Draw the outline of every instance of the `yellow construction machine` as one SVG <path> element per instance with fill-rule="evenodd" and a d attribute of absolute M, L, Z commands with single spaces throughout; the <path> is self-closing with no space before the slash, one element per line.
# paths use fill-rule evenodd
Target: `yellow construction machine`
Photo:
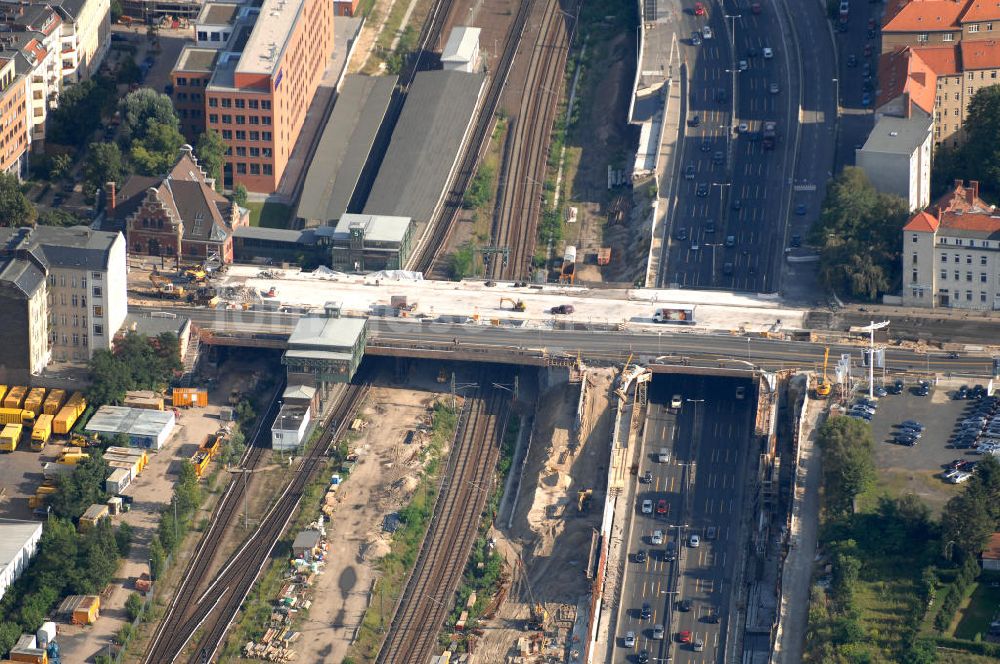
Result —
<path fill-rule="evenodd" d="M 832 385 L 829 381 L 827 371 L 829 355 L 829 347 L 826 347 L 824 353 L 823 372 L 822 376 L 817 382 L 814 391 L 817 398 L 828 398 L 832 390 Z"/>
<path fill-rule="evenodd" d="M 590 509 L 593 491 L 592 489 L 586 489 L 578 492 L 577 500 L 578 512 L 581 514 L 586 514 Z"/>
<path fill-rule="evenodd" d="M 513 311 L 522 312 L 526 311 L 526 306 L 523 300 L 516 300 L 511 298 L 503 297 L 500 300 L 500 308 L 503 309 L 505 303 L 509 303 Z"/>
<path fill-rule="evenodd" d="M 549 615 L 543 604 L 536 602 L 530 606 L 530 615 L 528 623 L 528 630 L 544 631 L 547 627 L 549 622 Z"/>
<path fill-rule="evenodd" d="M 149 278 L 154 288 L 161 296 L 177 298 L 178 299 L 183 298 L 185 292 L 183 287 L 176 285 L 169 279 L 159 274 L 151 273 Z"/>

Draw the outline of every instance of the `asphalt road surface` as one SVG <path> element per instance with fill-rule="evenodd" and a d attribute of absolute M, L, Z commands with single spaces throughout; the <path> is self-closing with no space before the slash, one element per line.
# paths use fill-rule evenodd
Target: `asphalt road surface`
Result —
<path fill-rule="evenodd" d="M 697 16 L 694 1 L 685 0 L 684 18 L 679 21 L 679 35 L 689 75 L 686 115 L 678 150 L 679 178 L 665 265 L 660 277 L 661 285 L 758 291 L 774 290 L 788 209 L 786 183 L 790 178 L 790 155 L 794 145 L 793 112 L 797 107 L 798 75 L 791 76 L 787 59 L 796 57 L 783 26 L 779 0 L 703 2 L 707 15 Z M 765 150 L 760 139 L 764 121 L 777 121 L 779 138 L 774 150 Z M 691 34 L 707 26 L 713 35 L 694 46 Z M 772 57 L 765 58 L 764 48 L 770 49 Z"/>
<path fill-rule="evenodd" d="M 739 540 L 742 497 L 755 399 L 748 381 L 717 378 L 659 377 L 652 383 L 628 546 L 628 569 L 621 595 L 614 662 L 637 662 L 641 651 L 646 651 L 651 662 L 707 663 L 723 661 L 730 638 L 729 609 L 734 580 L 745 543 Z M 631 631 L 637 636 L 634 649 L 625 647 L 624 636 Z M 643 513 L 642 501 L 652 501 L 652 514 Z M 663 639 L 653 638 L 657 624 L 663 627 Z M 655 545 L 652 534 L 662 532 L 663 542 Z M 659 460 L 660 449 L 668 450 L 669 461 Z M 650 483 L 638 482 L 648 470 L 652 475 Z M 649 605 L 649 618 L 642 619 L 643 605 Z M 742 386 L 744 399 L 737 399 L 736 387 Z M 681 408 L 672 408 L 675 397 L 680 398 Z M 635 556 L 640 552 L 647 554 L 642 563 Z"/>

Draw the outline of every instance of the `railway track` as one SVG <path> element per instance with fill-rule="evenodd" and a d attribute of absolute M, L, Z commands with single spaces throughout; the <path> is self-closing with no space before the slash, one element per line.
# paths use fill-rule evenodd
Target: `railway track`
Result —
<path fill-rule="evenodd" d="M 453 604 L 455 591 L 460 580 L 477 533 L 481 514 L 488 496 L 506 422 L 507 393 L 484 378 L 474 395 L 466 401 L 448 468 L 436 504 L 430 527 L 422 544 L 419 558 L 401 597 L 388 633 L 376 660 L 376 664 L 424 664 L 433 653 L 437 635 Z"/>
<path fill-rule="evenodd" d="M 522 279 L 530 276 L 536 235 L 544 196 L 543 183 L 545 179 L 551 134 L 562 86 L 561 82 L 576 18 L 568 19 L 558 0 L 544 0 L 545 5 L 538 36 L 531 53 L 524 90 L 517 115 L 513 118 L 503 156 L 501 184 L 491 233 L 493 247 L 506 247 L 508 252 L 506 261 L 496 254 L 486 265 L 486 276 L 495 279 Z"/>
<path fill-rule="evenodd" d="M 293 477 L 261 521 L 257 530 L 233 555 L 205 588 L 205 571 L 210 568 L 228 525 L 239 510 L 245 489 L 244 483 L 236 481 L 232 483 L 218 506 L 210 528 L 200 543 L 186 568 L 184 578 L 154 637 L 143 662 L 147 664 L 164 664 L 185 660 L 193 664 L 213 661 L 228 628 L 286 526 L 315 471 L 326 457 L 331 445 L 349 424 L 350 417 L 369 390 L 369 383 L 360 371 L 355 383 L 344 386 L 331 414 L 324 423 L 324 434 L 297 466 Z M 244 472 L 253 471 L 264 453 L 264 439 L 278 410 L 276 396 L 260 424 L 241 465 Z M 202 635 L 186 659 L 182 654 L 197 631 Z"/>
<path fill-rule="evenodd" d="M 465 150 L 438 217 L 432 223 L 430 231 L 417 250 L 413 268 L 434 276 L 448 276 L 447 256 L 446 251 L 457 214 L 462 205 L 465 192 L 475 172 L 495 126 L 495 115 L 533 5 L 534 0 L 521 0 L 516 14 L 506 35 L 504 49 L 490 75 L 485 95 Z"/>

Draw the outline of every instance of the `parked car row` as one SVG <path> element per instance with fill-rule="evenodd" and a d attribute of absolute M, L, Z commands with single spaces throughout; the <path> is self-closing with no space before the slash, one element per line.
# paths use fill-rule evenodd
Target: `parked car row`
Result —
<path fill-rule="evenodd" d="M 970 449 L 983 454 L 988 453 L 1000 456 L 1000 413 L 997 412 L 1000 405 L 1000 399 L 995 396 L 989 397 L 982 394 L 967 411 L 965 419 L 960 421 L 951 442 L 952 446 L 957 449 Z M 982 386 L 976 386 L 972 391 L 981 394 L 977 389 Z"/>

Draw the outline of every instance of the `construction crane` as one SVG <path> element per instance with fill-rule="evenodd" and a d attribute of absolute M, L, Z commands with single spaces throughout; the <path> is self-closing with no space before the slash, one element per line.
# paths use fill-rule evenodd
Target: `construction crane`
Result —
<path fill-rule="evenodd" d="M 503 297 L 500 300 L 500 308 L 503 309 L 505 303 L 510 303 L 511 307 L 513 311 L 522 312 L 526 311 L 526 306 L 523 300 L 516 300 L 511 298 Z"/>
<path fill-rule="evenodd" d="M 815 386 L 815 395 L 820 398 L 825 398 L 829 396 L 832 390 L 832 386 L 828 379 L 827 371 L 829 354 L 829 347 L 826 347 L 824 353 L 823 372 L 822 376 Z"/>

